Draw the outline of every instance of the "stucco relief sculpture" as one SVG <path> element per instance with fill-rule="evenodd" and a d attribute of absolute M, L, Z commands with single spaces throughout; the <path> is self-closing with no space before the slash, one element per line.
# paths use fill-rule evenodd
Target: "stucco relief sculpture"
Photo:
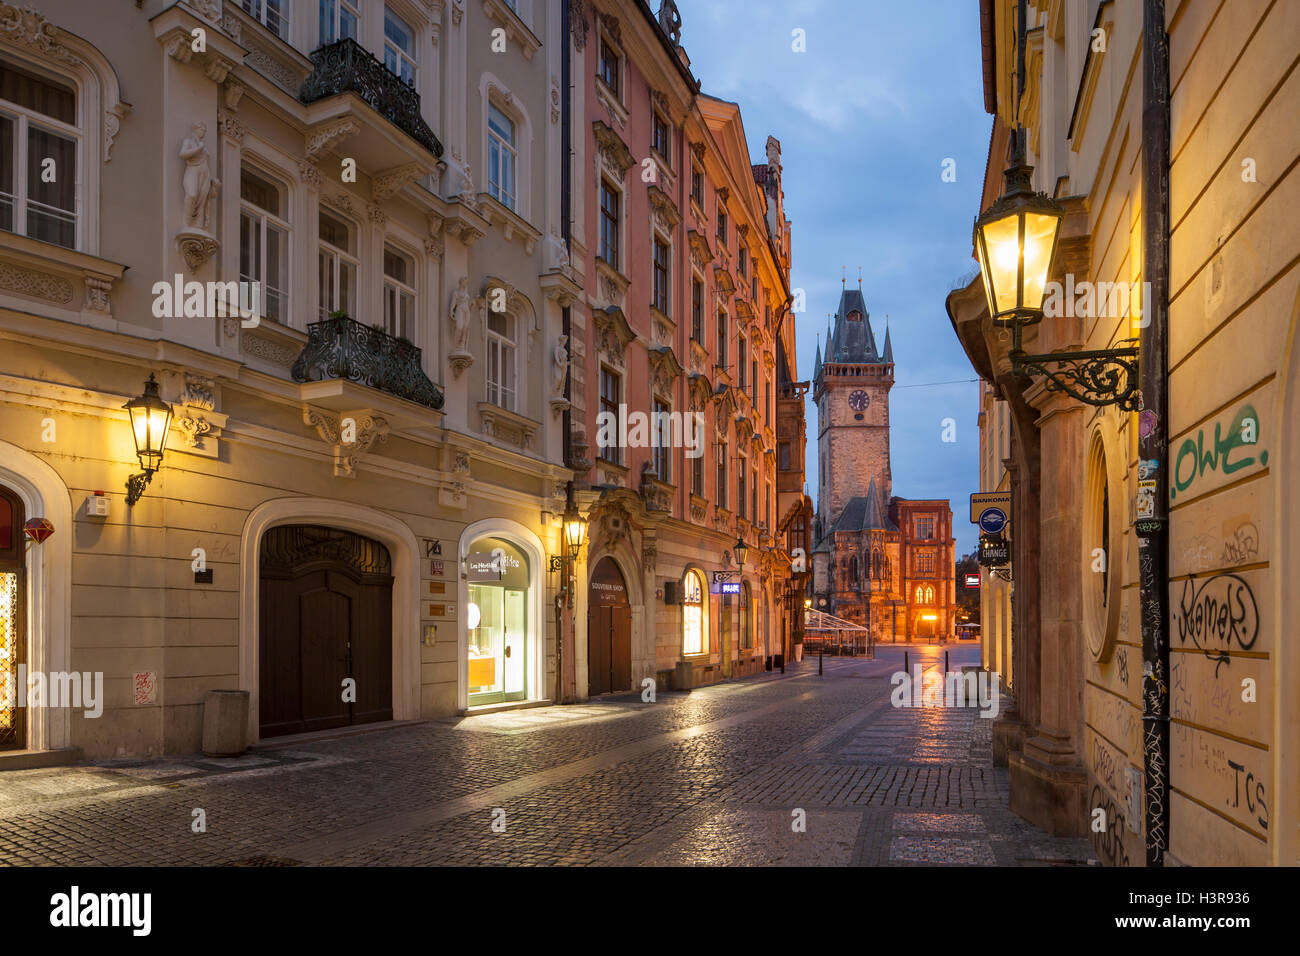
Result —
<path fill-rule="evenodd" d="M 468 276 L 463 276 L 459 279 L 456 290 L 452 294 L 449 314 L 452 327 L 452 349 L 448 355 L 449 364 L 457 377 L 467 368 L 473 364 L 474 358 L 467 348 L 468 335 L 472 309 L 482 309 L 487 301 L 482 297 L 476 299 L 468 292 Z"/>
<path fill-rule="evenodd" d="M 191 271 L 195 271 L 211 258 L 219 247 L 219 243 L 209 230 L 212 218 L 212 210 L 220 185 L 219 180 L 212 176 L 209 152 L 205 145 L 206 125 L 199 121 L 192 128 L 192 135 L 184 140 L 178 156 L 186 163 L 181 180 L 185 198 L 183 227 L 177 236 L 178 245 Z"/>

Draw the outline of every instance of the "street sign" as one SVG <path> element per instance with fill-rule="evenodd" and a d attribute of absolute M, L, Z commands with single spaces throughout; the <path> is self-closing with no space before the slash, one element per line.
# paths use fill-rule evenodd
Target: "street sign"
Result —
<path fill-rule="evenodd" d="M 741 594 L 741 586 L 739 582 L 723 582 L 721 585 L 721 593 L 725 595 L 730 594 Z"/>
<path fill-rule="evenodd" d="M 965 587 L 970 588 L 979 588 L 981 582 L 979 573 L 970 574 L 969 573 L 965 575 Z"/>
<path fill-rule="evenodd" d="M 976 493 L 970 495 L 970 522 L 976 524 L 980 523 L 980 517 L 986 508 L 996 508 L 1001 510 L 1005 516 L 1011 513 L 1011 492 L 998 492 Z"/>
<path fill-rule="evenodd" d="M 978 522 L 981 531 L 986 534 L 996 535 L 1003 531 L 1007 524 L 1007 514 L 999 507 L 986 507 L 980 514 Z"/>

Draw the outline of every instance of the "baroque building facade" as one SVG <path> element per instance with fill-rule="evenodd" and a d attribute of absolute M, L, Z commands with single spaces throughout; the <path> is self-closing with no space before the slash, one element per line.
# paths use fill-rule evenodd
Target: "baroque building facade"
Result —
<path fill-rule="evenodd" d="M 819 488 L 813 556 L 813 607 L 868 629 L 874 642 L 947 639 L 955 636 L 954 545 L 951 509 L 948 500 L 911 500 L 892 496 L 889 399 L 894 380 L 894 357 L 888 328 L 882 349 L 878 349 L 862 292 L 845 288 L 828 336 L 824 357 L 819 344 L 813 375 L 813 394 L 818 410 Z"/>
<path fill-rule="evenodd" d="M 777 401 L 797 385 L 788 289 L 790 229 L 782 205 L 779 143 L 769 139 L 766 162 L 751 165 L 737 107 L 700 95 L 681 47 L 677 7 L 505 0 L 146 0 L 114 11 L 114 30 L 101 30 L 104 4 L 50 0 L 38 12 L 0 3 L 0 116 L 7 155 L 0 215 L 0 623 L 0 765 L 198 750 L 207 692 L 234 688 L 248 693 L 249 739 L 588 697 L 602 668 L 612 690 L 692 664 L 679 683 L 751 672 L 794 636 L 785 589 L 793 562 L 777 541 L 802 483 L 802 430 L 788 420 L 781 434 L 799 449 L 777 468 Z M 625 374 L 625 405 L 705 411 L 708 448 L 720 431 L 751 464 L 742 510 L 729 463 L 730 510 L 702 483 L 680 448 L 667 457 L 636 450 L 597 469 L 593 443 L 602 367 Z M 660 172 L 653 191 L 636 166 L 623 181 L 619 267 L 598 268 L 598 184 L 616 178 L 623 156 L 597 119 Z M 103 713 L 23 704 L 25 677 L 75 673 L 104 682 Z M 587 631 L 592 612 L 602 622 L 637 616 L 636 670 L 612 672 L 610 650 L 593 666 Z M 710 571 L 728 564 L 737 536 L 751 548 L 739 594 L 684 601 L 687 563 Z M 708 283 L 703 301 L 736 317 L 718 338 L 691 337 L 692 274 Z M 589 550 L 570 560 L 560 520 L 572 495 L 590 521 Z M 129 410 L 156 403 L 170 408 L 170 430 L 132 432 Z M 613 99 L 595 83 L 602 42 L 619 58 Z M 714 355 L 749 340 L 745 375 Z M 710 261 L 714 242 L 725 251 L 727 285 Z M 652 256 L 652 237 L 672 250 L 666 267 Z M 708 198 L 690 199 L 696 177 L 708 177 Z M 691 620 L 706 650 L 686 652 Z"/>

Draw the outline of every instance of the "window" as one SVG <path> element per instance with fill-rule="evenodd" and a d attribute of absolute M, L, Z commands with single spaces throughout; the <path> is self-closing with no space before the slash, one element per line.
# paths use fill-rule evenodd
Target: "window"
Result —
<path fill-rule="evenodd" d="M 745 456 L 738 456 L 737 481 L 737 513 L 740 518 L 747 518 L 747 513 L 746 507 L 747 503 L 746 474 L 747 460 Z"/>
<path fill-rule="evenodd" d="M 745 649 L 752 649 L 754 645 L 752 595 L 750 586 L 747 581 L 741 583 L 739 623 L 740 629 L 740 648 Z"/>
<path fill-rule="evenodd" d="M 746 382 L 745 378 L 747 351 L 747 341 L 745 336 L 742 335 L 738 337 L 738 363 L 737 367 L 738 383 L 739 388 L 743 393 L 746 389 Z"/>
<path fill-rule="evenodd" d="M 750 472 L 750 514 L 751 518 L 756 524 L 761 522 L 763 514 L 759 511 L 758 502 L 757 467 Z"/>
<path fill-rule="evenodd" d="M 692 166 L 690 198 L 702 209 L 704 205 L 703 193 L 704 185 L 704 177 L 703 172 L 698 166 Z"/>
<path fill-rule="evenodd" d="M 672 432 L 669 405 L 656 397 L 653 401 L 653 426 L 654 432 L 653 467 L 656 477 L 661 481 L 671 483 L 670 447 Z"/>
<path fill-rule="evenodd" d="M 927 586 L 925 589 L 925 604 L 934 604 L 934 597 L 935 593 L 933 587 Z"/>
<path fill-rule="evenodd" d="M 703 455 L 701 454 L 691 459 L 692 463 L 691 491 L 694 495 L 704 497 L 704 464 Z"/>
<path fill-rule="evenodd" d="M 342 311 L 355 319 L 356 291 L 358 262 L 355 256 L 355 232 L 349 224 L 322 208 L 319 214 L 319 244 L 318 259 L 319 291 L 319 316 L 323 321 L 336 311 Z"/>
<path fill-rule="evenodd" d="M 322 45 L 332 43 L 343 38 L 358 39 L 359 10 L 361 0 L 319 0 L 319 19 L 320 41 Z"/>
<path fill-rule="evenodd" d="M 725 311 L 719 310 L 717 326 L 717 366 L 724 369 L 727 365 L 727 329 L 726 331 L 727 317 Z"/>
<path fill-rule="evenodd" d="M 289 17 L 288 12 L 289 0 L 240 0 L 240 7 L 281 38 L 287 40 L 289 35 Z"/>
<path fill-rule="evenodd" d="M 742 277 L 747 274 L 748 256 L 746 247 L 742 246 L 738 252 L 738 272 Z"/>
<path fill-rule="evenodd" d="M 716 506 L 723 509 L 727 508 L 727 482 L 726 445 L 719 444 L 718 449 L 717 472 L 717 497 Z"/>
<path fill-rule="evenodd" d="M 751 298 L 755 305 L 756 306 L 758 302 L 758 278 L 756 274 L 751 277 Z"/>
<path fill-rule="evenodd" d="M 515 410 L 516 347 L 515 328 L 516 322 L 513 316 L 505 312 L 487 311 L 487 401 L 508 410 Z"/>
<path fill-rule="evenodd" d="M 765 378 L 764 383 L 765 399 L 764 406 L 769 424 L 773 418 L 772 395 L 772 384 L 770 378 Z"/>
<path fill-rule="evenodd" d="M 752 358 L 750 366 L 750 395 L 751 401 L 757 411 L 758 406 L 757 399 L 758 365 L 757 358 Z"/>
<path fill-rule="evenodd" d="M 601 219 L 600 232 L 600 255 L 612 268 L 619 269 L 619 229 L 621 193 L 609 185 L 607 181 L 602 180 L 600 202 Z"/>
<path fill-rule="evenodd" d="M 780 471 L 790 471 L 791 449 L 789 442 L 782 442 L 778 444 L 778 466 Z"/>
<path fill-rule="evenodd" d="M 664 161 L 670 165 L 671 141 L 671 131 L 667 122 L 657 110 L 652 112 L 652 124 L 651 147 Z"/>
<path fill-rule="evenodd" d="M 599 77 L 615 96 L 621 99 L 620 85 L 619 56 L 617 50 L 602 36 L 600 41 L 599 56 Z"/>
<path fill-rule="evenodd" d="M 915 603 L 919 604 L 924 603 L 924 587 L 917 586 L 915 594 Z"/>
<path fill-rule="evenodd" d="M 698 570 L 688 570 L 683 581 L 683 655 L 696 655 L 705 653 L 704 638 L 704 617 L 703 596 L 705 592 L 703 577 Z"/>
<path fill-rule="evenodd" d="M 718 207 L 717 238 L 723 245 L 727 245 L 728 217 L 721 196 L 718 196 L 717 201 Z"/>
<path fill-rule="evenodd" d="M 916 530 L 918 538 L 923 539 L 929 539 L 934 537 L 935 519 L 931 514 L 924 516 L 917 516 L 916 521 Z"/>
<path fill-rule="evenodd" d="M 384 45 L 384 61 L 387 68 L 410 86 L 415 86 L 416 66 L 414 32 L 412 28 L 389 8 L 385 6 Z"/>
<path fill-rule="evenodd" d="M 517 150 L 515 142 L 515 123 L 494 105 L 489 104 L 488 118 L 489 168 L 488 184 L 489 194 L 511 210 L 515 209 L 516 195 L 516 168 Z"/>
<path fill-rule="evenodd" d="M 703 283 L 699 280 L 692 277 L 691 302 L 692 314 L 691 339 L 703 344 L 702 314 L 703 310 Z"/>
<path fill-rule="evenodd" d="M 619 418 L 619 409 L 621 401 L 621 376 L 602 365 L 600 373 L 600 409 L 602 414 L 606 416 L 603 420 L 617 422 Z M 615 442 L 608 445 L 601 445 L 599 455 L 603 460 L 617 464 L 622 464 L 622 447 Z"/>
<path fill-rule="evenodd" d="M 664 315 L 670 315 L 669 288 L 669 246 L 656 236 L 653 241 L 653 306 Z"/>
<path fill-rule="evenodd" d="M 24 71 L 0 61 L 0 229 L 72 249 L 78 246 L 78 151 L 80 135 L 76 125 L 76 92 L 71 86 Z"/>
<path fill-rule="evenodd" d="M 288 316 L 288 256 L 289 226 L 283 217 L 287 208 L 286 189 L 258 172 L 244 166 L 241 171 L 240 191 L 241 199 L 240 228 L 240 281 L 261 283 L 261 317 L 284 323 Z"/>
<path fill-rule="evenodd" d="M 386 245 L 384 252 L 384 303 L 385 327 L 390 335 L 414 342 L 415 295 L 414 284 L 415 265 L 412 258 Z"/>
<path fill-rule="evenodd" d="M 773 502 L 773 490 L 771 482 L 767 482 L 765 486 L 765 495 L 766 493 L 764 516 L 764 527 L 770 528 L 773 523 L 772 500 Z"/>
<path fill-rule="evenodd" d="M 935 555 L 933 551 L 929 550 L 917 551 L 915 562 L 915 570 L 919 573 L 933 573 L 935 569 Z"/>

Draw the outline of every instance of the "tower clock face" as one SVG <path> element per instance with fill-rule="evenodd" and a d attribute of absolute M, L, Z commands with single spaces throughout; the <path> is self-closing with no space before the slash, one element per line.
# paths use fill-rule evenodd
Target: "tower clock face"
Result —
<path fill-rule="evenodd" d="M 855 390 L 850 395 L 848 399 L 849 406 L 855 411 L 862 412 L 869 406 L 869 394 L 862 390 Z"/>

